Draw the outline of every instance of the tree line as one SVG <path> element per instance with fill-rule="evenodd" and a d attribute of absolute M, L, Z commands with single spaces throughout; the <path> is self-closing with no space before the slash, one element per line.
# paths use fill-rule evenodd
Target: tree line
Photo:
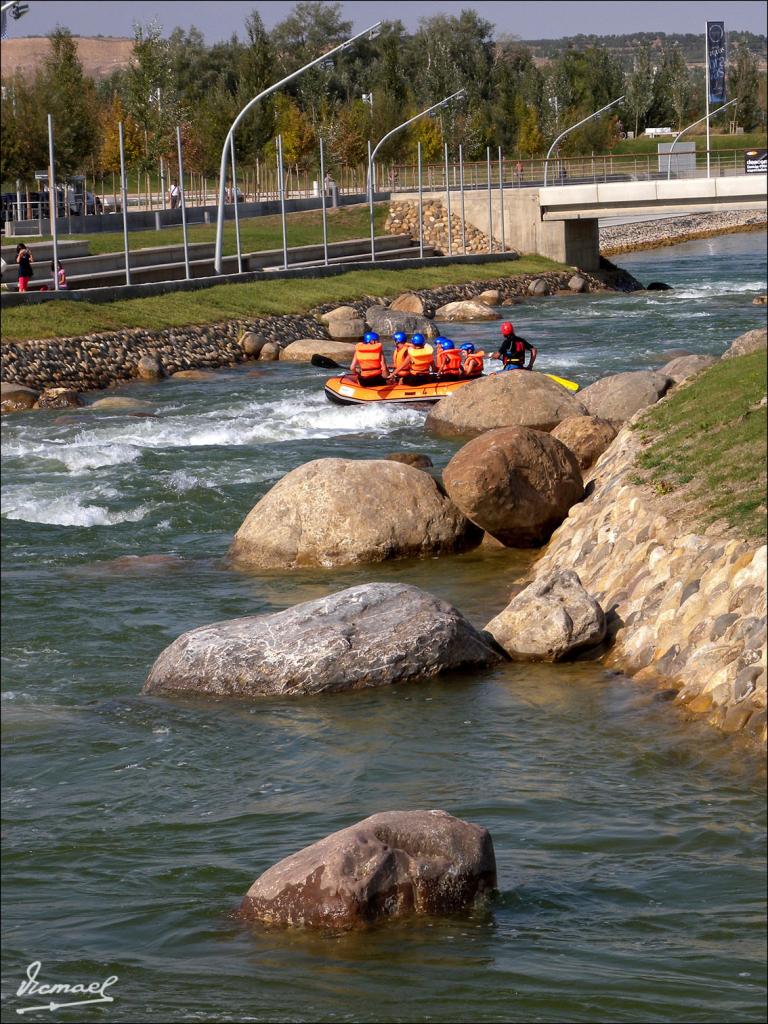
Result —
<path fill-rule="evenodd" d="M 600 118 L 567 137 L 562 153 L 608 153 L 623 128 L 639 132 L 647 126 L 683 127 L 704 113 L 704 69 L 690 69 L 678 43 L 641 40 L 635 48 L 630 68 L 598 40 L 564 50 L 547 63 L 536 60 L 530 47 L 512 36 L 496 35 L 493 25 L 468 8 L 455 17 L 442 14 L 422 19 L 416 32 L 408 33 L 400 21 L 386 21 L 375 40 L 362 39 L 347 51 L 305 73 L 255 108 L 236 131 L 236 153 L 239 165 L 274 164 L 276 135 L 282 134 L 285 163 L 300 171 L 317 170 L 319 137 L 324 140 L 330 171 L 366 163 L 368 139 L 376 141 L 416 112 L 463 88 L 468 96 L 398 134 L 379 151 L 384 161 L 413 162 L 420 141 L 425 162 L 441 160 L 445 142 L 453 159 L 461 143 L 466 160 L 484 159 L 487 146 L 502 146 L 507 156 L 524 159 L 542 155 L 561 130 L 623 94 L 626 98 L 611 117 Z M 242 35 L 208 46 L 199 30 L 176 28 L 166 37 L 157 23 L 136 27 L 131 65 L 97 81 L 84 73 L 71 32 L 59 27 L 49 37 L 51 50 L 32 78 L 17 73 L 3 81 L 0 174 L 4 182 L 30 182 L 35 169 L 48 166 L 47 113 L 54 117 L 58 174 L 119 172 L 118 122 L 124 125 L 126 160 L 131 169 L 154 174 L 161 158 L 175 162 L 177 124 L 182 128 L 186 169 L 215 177 L 224 139 L 235 116 L 252 97 L 353 34 L 340 3 L 301 2 L 269 32 L 256 9 L 246 19 Z M 729 98 L 739 98 L 732 118 L 748 132 L 765 123 L 764 85 L 751 44 L 737 41 L 730 48 L 728 75 Z"/>

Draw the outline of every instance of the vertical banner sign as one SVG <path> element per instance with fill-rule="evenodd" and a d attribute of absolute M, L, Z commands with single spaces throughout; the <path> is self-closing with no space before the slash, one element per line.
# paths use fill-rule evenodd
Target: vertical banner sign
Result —
<path fill-rule="evenodd" d="M 723 104 L 726 99 L 725 71 L 726 67 L 726 43 L 724 25 L 723 21 L 713 22 L 707 21 L 707 67 L 709 104 Z"/>

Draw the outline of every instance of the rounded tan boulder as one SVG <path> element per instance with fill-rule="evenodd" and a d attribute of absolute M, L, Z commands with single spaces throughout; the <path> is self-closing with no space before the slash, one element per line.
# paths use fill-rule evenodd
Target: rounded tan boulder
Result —
<path fill-rule="evenodd" d="M 642 370 L 625 372 L 608 376 L 599 380 L 585 388 L 580 394 L 580 399 L 589 414 L 605 419 L 623 422 L 629 419 L 639 410 L 655 404 L 666 392 L 675 381 L 664 372 Z"/>
<path fill-rule="evenodd" d="M 552 430 L 550 436 L 562 442 L 575 456 L 581 470 L 585 470 L 592 466 L 608 447 L 619 432 L 611 422 L 594 416 L 579 416 L 565 419 Z"/>
<path fill-rule="evenodd" d="M 768 343 L 768 329 L 764 327 L 748 331 L 737 338 L 723 354 L 722 358 L 726 359 L 748 354 L 756 351 L 765 350 Z"/>
<path fill-rule="evenodd" d="M 486 303 L 475 300 L 462 300 L 448 303 L 438 308 L 434 313 L 437 320 L 465 322 L 492 320 L 497 318 L 495 311 Z"/>
<path fill-rule="evenodd" d="M 413 292 L 408 292 L 400 295 L 391 303 L 389 308 L 396 311 L 416 314 L 421 315 L 425 315 L 425 306 L 421 297 Z"/>
<path fill-rule="evenodd" d="M 524 426 L 546 432 L 568 417 L 586 415 L 587 411 L 582 403 L 563 387 L 540 373 L 514 370 L 482 377 L 466 384 L 436 404 L 425 420 L 427 428 L 439 436 L 475 436 L 485 431 L 511 426 Z"/>
<path fill-rule="evenodd" d="M 464 515 L 505 545 L 511 547 L 535 547 L 544 543 L 565 518 L 571 506 L 583 498 L 583 482 L 576 458 L 566 446 L 548 434 L 523 427 L 511 427 L 487 432 L 467 444 L 450 461 L 443 472 L 443 481 L 448 495 Z"/>
<path fill-rule="evenodd" d="M 296 340 L 284 348 L 281 353 L 281 361 L 306 362 L 311 362 L 313 356 L 321 355 L 334 360 L 341 364 L 349 364 L 354 354 L 355 348 L 355 343 L 312 338 Z"/>
<path fill-rule="evenodd" d="M 358 315 L 354 307 L 348 305 L 344 305 L 335 308 L 327 312 L 320 315 L 319 320 L 329 324 L 331 320 L 338 319 L 347 320 L 356 318 Z"/>
<path fill-rule="evenodd" d="M 492 837 L 484 827 L 458 819 L 440 810 L 381 812 L 337 832 L 281 860 L 255 880 L 243 900 L 239 913 L 244 917 L 272 925 L 347 930 L 363 928 L 385 920 L 415 915 L 453 914 L 469 909 L 477 898 L 490 893 L 498 885 Z"/>
<path fill-rule="evenodd" d="M 385 460 L 351 460 L 334 458 L 314 460 L 285 475 L 253 508 L 235 535 L 229 553 L 235 566 L 284 569 L 311 565 L 328 567 L 377 562 L 406 557 L 426 557 L 469 550 L 479 545 L 483 532 L 467 520 L 429 474 L 410 466 Z"/>
<path fill-rule="evenodd" d="M 718 361 L 717 357 L 700 354 L 693 354 L 672 359 L 662 367 L 660 372 L 672 378 L 675 383 L 680 383 L 690 377 L 712 366 Z"/>

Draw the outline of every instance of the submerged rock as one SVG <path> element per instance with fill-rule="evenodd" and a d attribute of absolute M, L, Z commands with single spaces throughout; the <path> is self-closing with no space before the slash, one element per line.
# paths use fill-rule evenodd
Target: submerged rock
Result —
<path fill-rule="evenodd" d="M 426 418 L 426 428 L 441 436 L 474 436 L 486 431 L 508 426 L 522 426 L 545 431 L 550 430 L 567 417 L 585 415 L 587 410 L 580 400 L 575 398 L 563 387 L 542 374 L 526 371 L 515 370 L 483 377 L 465 384 L 452 394 L 440 400 Z"/>
<path fill-rule="evenodd" d="M 600 604 L 585 591 L 577 574 L 569 570 L 556 570 L 538 579 L 513 598 L 504 610 L 487 624 L 485 629 L 514 660 L 558 661 L 577 651 L 599 644 L 606 635 L 606 619 Z"/>
<path fill-rule="evenodd" d="M 411 452 L 394 452 L 389 454 L 385 457 L 387 461 L 392 461 L 411 466 L 418 469 L 428 469 L 433 467 L 433 462 L 430 457 L 419 453 Z"/>
<path fill-rule="evenodd" d="M 34 407 L 39 395 L 39 391 L 13 383 L 3 382 L 0 386 L 0 410 L 4 413 L 30 410 Z"/>
<path fill-rule="evenodd" d="M 242 902 L 240 915 L 269 925 L 300 926 L 337 930 L 357 929 L 404 916 L 453 914 L 469 909 L 478 898 L 491 893 L 497 886 L 495 857 L 491 836 L 485 828 L 456 818 L 439 809 L 382 812 L 332 834 L 275 864 L 254 881 Z"/>
<path fill-rule="evenodd" d="M 54 409 L 80 407 L 85 404 L 83 400 L 77 391 L 73 389 L 64 387 L 56 387 L 52 388 L 47 388 L 39 395 L 34 408 L 43 409 Z"/>
<path fill-rule="evenodd" d="M 234 537 L 229 554 L 236 566 L 284 569 L 311 565 L 331 567 L 409 557 L 425 557 L 468 550 L 478 545 L 483 534 L 467 520 L 443 492 L 432 477 L 415 468 L 386 460 L 318 459 L 287 473 L 253 508 Z"/>
<path fill-rule="evenodd" d="M 202 626 L 181 635 L 157 657 L 144 686 L 143 693 L 207 694 L 219 697 L 301 696 L 361 689 L 430 678 L 448 670 L 489 665 L 499 660 L 499 654 L 456 608 L 409 584 L 375 583 L 358 586 L 272 614 L 249 616 Z"/>
<path fill-rule="evenodd" d="M 485 433 L 467 444 L 452 458 L 444 470 L 443 479 L 448 495 L 467 517 L 498 540 L 510 547 L 531 547 L 543 544 L 566 517 L 571 506 L 583 497 L 583 483 L 576 457 L 564 444 L 545 433 L 522 427 L 510 427 Z"/>

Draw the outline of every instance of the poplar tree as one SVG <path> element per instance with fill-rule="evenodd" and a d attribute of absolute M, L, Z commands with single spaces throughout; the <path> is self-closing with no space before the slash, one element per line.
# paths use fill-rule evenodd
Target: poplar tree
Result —
<path fill-rule="evenodd" d="M 643 121 L 653 102 L 654 88 L 654 73 L 650 47 L 648 43 L 644 43 L 639 48 L 635 58 L 632 72 L 627 76 L 625 95 L 625 105 L 635 120 L 635 138 L 638 134 L 640 121 Z"/>

